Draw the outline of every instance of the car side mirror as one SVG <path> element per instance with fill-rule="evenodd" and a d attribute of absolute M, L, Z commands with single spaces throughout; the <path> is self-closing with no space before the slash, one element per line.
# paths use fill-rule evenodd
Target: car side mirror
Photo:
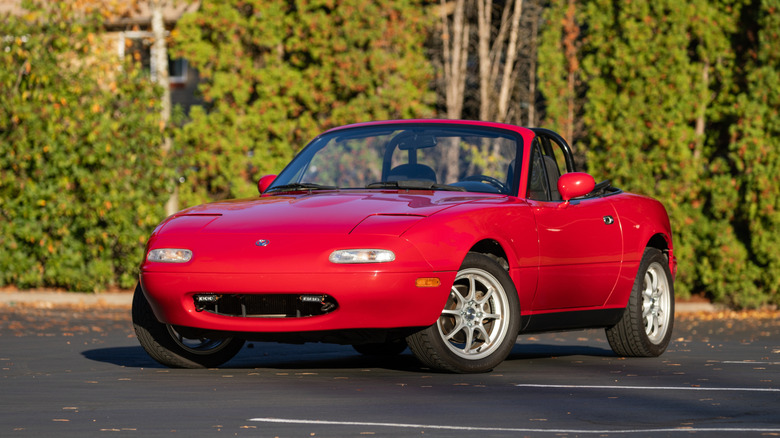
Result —
<path fill-rule="evenodd" d="M 557 186 L 562 199 L 566 204 L 570 200 L 590 193 L 595 188 L 595 179 L 589 174 L 581 172 L 571 172 L 563 175 L 558 179 Z"/>
<path fill-rule="evenodd" d="M 273 182 L 275 180 L 276 176 L 277 175 L 266 175 L 262 177 L 261 177 L 258 182 L 258 190 L 260 194 L 263 194 Z"/>

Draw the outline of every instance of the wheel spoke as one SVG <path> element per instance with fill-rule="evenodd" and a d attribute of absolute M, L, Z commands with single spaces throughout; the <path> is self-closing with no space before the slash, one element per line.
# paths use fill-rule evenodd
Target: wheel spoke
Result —
<path fill-rule="evenodd" d="M 659 333 L 660 320 L 659 320 L 658 316 L 654 316 L 652 317 L 651 326 L 651 334 L 655 334 Z"/>
<path fill-rule="evenodd" d="M 501 318 L 501 316 L 500 314 L 492 313 L 484 313 L 482 317 L 483 321 L 486 320 L 497 320 Z"/>
<path fill-rule="evenodd" d="M 666 315 L 665 311 L 661 308 L 660 307 L 657 313 L 656 311 L 656 323 L 654 327 L 655 327 L 656 332 L 660 332 L 661 331 L 665 328 L 666 324 Z"/>
<path fill-rule="evenodd" d="M 647 281 L 647 277 L 645 281 L 646 285 L 646 286 L 642 292 L 643 298 L 646 300 L 653 298 L 654 292 L 650 284 L 651 283 Z"/>
<path fill-rule="evenodd" d="M 486 303 L 488 303 L 492 296 L 495 290 L 493 287 L 488 287 L 487 290 L 483 296 L 482 299 L 478 300 L 477 301 L 478 304 L 483 305 Z"/>
<path fill-rule="evenodd" d="M 656 295 L 659 288 L 659 281 L 657 273 L 653 270 L 648 270 L 648 273 L 650 277 L 650 288 Z"/>
<path fill-rule="evenodd" d="M 464 330 L 468 330 L 467 326 L 464 322 L 462 318 L 456 318 L 457 322 L 458 322 L 457 326 L 450 331 L 450 332 L 445 335 L 447 340 L 450 341 L 459 333 Z"/>
<path fill-rule="evenodd" d="M 441 338 L 455 355 L 471 360 L 477 360 L 488 356 L 501 346 L 507 333 L 506 331 L 510 321 L 508 313 L 508 300 L 501 284 L 493 275 L 481 269 L 471 268 L 460 271 L 454 282 L 449 299 L 441 315 L 437 325 Z"/>
<path fill-rule="evenodd" d="M 474 341 L 474 332 L 473 328 L 467 327 L 465 328 L 466 334 L 466 340 L 465 345 L 463 349 L 464 352 L 469 353 L 472 348 Z"/>
<path fill-rule="evenodd" d="M 460 294 L 459 290 L 453 285 L 450 296 L 452 298 L 456 301 L 455 306 L 456 309 L 461 308 L 463 305 L 465 301 L 464 297 Z"/>
<path fill-rule="evenodd" d="M 660 341 L 666 334 L 666 329 L 668 317 L 669 295 L 669 288 L 662 268 L 656 264 L 649 267 L 645 275 L 646 288 L 643 292 L 643 317 L 645 320 L 645 332 L 651 341 Z"/>
<path fill-rule="evenodd" d="M 491 340 L 490 336 L 484 327 L 484 326 L 480 325 L 474 330 L 481 334 L 483 340 L 485 345 L 489 345 L 491 344 Z"/>
<path fill-rule="evenodd" d="M 469 284 L 469 288 L 467 296 L 465 298 L 466 301 L 473 300 L 475 297 L 477 288 L 476 287 L 476 280 L 474 275 L 470 275 L 468 276 Z"/>

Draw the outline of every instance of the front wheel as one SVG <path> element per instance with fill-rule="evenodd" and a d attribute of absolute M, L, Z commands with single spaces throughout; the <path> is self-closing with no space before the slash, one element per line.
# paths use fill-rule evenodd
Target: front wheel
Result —
<path fill-rule="evenodd" d="M 519 329 L 520 319 L 519 301 L 516 289 L 507 272 L 491 258 L 481 254 L 469 253 L 456 276 L 450 295 L 438 320 L 435 324 L 407 338 L 407 343 L 417 358 L 426 365 L 438 370 L 463 373 L 489 372 L 507 357 L 515 343 Z"/>
<path fill-rule="evenodd" d="M 620 321 L 614 326 L 606 329 L 607 339 L 613 351 L 620 356 L 635 357 L 655 357 L 660 355 L 666 350 L 671 338 L 674 319 L 674 297 L 673 282 L 667 258 L 657 248 L 647 248 L 643 255 L 627 306 Z"/>
<path fill-rule="evenodd" d="M 132 318 L 136 336 L 144 350 L 155 360 L 163 365 L 174 368 L 211 368 L 220 366 L 235 356 L 243 346 L 245 340 L 236 338 L 223 338 L 213 339 L 196 336 L 192 337 L 181 334 L 183 330 L 172 325 L 162 323 L 157 320 L 147 300 L 139 283 L 136 287 L 133 298 L 132 307 Z"/>

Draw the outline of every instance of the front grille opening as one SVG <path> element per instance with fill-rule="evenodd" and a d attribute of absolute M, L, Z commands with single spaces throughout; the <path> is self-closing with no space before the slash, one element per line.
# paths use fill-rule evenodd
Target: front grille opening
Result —
<path fill-rule="evenodd" d="M 337 309 L 338 305 L 335 299 L 327 295 L 311 294 L 214 294 L 204 293 L 193 296 L 195 307 L 198 312 L 207 312 L 220 315 L 240 317 L 277 318 L 295 318 L 317 316 L 327 314 Z"/>

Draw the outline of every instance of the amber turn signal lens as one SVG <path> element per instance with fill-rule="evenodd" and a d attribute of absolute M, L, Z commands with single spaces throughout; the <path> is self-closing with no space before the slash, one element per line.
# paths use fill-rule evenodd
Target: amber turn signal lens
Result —
<path fill-rule="evenodd" d="M 437 287 L 441 285 L 441 282 L 439 278 L 418 278 L 415 283 L 417 287 Z"/>

